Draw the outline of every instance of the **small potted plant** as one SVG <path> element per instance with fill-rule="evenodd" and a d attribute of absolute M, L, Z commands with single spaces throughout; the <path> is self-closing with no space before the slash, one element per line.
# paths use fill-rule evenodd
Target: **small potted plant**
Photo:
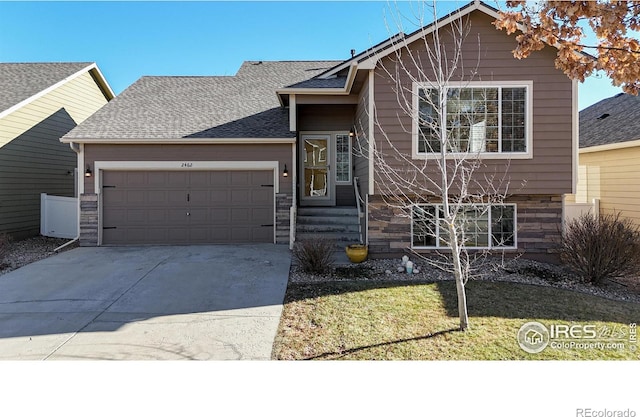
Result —
<path fill-rule="evenodd" d="M 345 249 L 347 255 L 349 259 L 352 263 L 360 263 L 366 260 L 368 255 L 368 246 L 361 244 L 351 244 L 353 245 L 348 245 Z"/>

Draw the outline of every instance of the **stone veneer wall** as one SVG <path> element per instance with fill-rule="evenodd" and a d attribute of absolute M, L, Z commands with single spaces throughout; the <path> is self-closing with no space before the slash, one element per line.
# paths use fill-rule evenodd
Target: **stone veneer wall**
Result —
<path fill-rule="evenodd" d="M 289 244 L 290 234 L 290 208 L 293 203 L 293 199 L 292 195 L 279 193 L 280 194 L 276 194 L 276 244 Z"/>
<path fill-rule="evenodd" d="M 521 254 L 525 257 L 539 260 L 557 262 L 557 256 L 554 249 L 555 243 L 560 236 L 562 225 L 562 195 L 524 195 L 507 198 L 507 203 L 517 204 L 517 249 L 504 251 L 508 254 Z M 369 200 L 368 212 L 369 230 L 369 253 L 374 257 L 398 256 L 411 247 L 411 227 L 409 214 L 399 209 L 390 207 L 385 203 L 380 196 L 371 196 Z"/>
<path fill-rule="evenodd" d="M 80 246 L 97 246 L 98 242 L 98 195 L 94 193 L 80 194 L 80 241 L 79 239 Z"/>

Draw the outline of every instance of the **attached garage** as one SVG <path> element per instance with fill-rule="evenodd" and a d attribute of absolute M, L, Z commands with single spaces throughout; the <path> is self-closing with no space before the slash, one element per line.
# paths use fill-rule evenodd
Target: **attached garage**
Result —
<path fill-rule="evenodd" d="M 274 172 L 270 170 L 163 171 L 131 171 L 103 170 L 101 183 L 102 229 L 102 244 L 195 244 L 218 243 L 274 243 Z"/>
<path fill-rule="evenodd" d="M 286 106 L 276 89 L 304 81 L 329 69 L 338 62 L 316 61 L 284 62 L 245 62 L 235 76 L 181 76 L 142 77 L 113 100 L 62 138 L 78 154 L 78 170 L 86 175 L 78 183 L 79 209 L 79 242 L 81 246 L 246 243 L 292 244 L 294 236 L 291 229 L 296 206 L 297 132 L 295 125 L 295 107 Z"/>

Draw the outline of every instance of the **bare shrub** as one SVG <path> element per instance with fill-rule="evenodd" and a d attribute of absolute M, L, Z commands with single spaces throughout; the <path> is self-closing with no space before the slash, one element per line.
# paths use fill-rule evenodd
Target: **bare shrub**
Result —
<path fill-rule="evenodd" d="M 603 215 L 598 218 L 589 213 L 567 222 L 560 246 L 560 253 L 561 259 L 587 282 L 599 285 L 606 280 L 627 275 L 636 274 L 640 271 L 640 228 L 627 218 L 620 218 L 620 213 Z"/>
<path fill-rule="evenodd" d="M 304 272 L 318 274 L 327 272 L 334 264 L 333 254 L 335 251 L 335 244 L 332 240 L 320 239 L 312 239 L 296 242 L 293 249 L 293 255 Z"/>

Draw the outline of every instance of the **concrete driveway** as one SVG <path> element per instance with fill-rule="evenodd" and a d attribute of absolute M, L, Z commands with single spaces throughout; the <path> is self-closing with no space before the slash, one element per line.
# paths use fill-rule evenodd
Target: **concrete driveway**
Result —
<path fill-rule="evenodd" d="M 26 266 L 0 277 L 0 360 L 98 359 L 142 360 L 151 359 L 177 360 L 182 359 L 216 360 L 269 359 L 281 312 L 291 259 L 288 247 L 281 245 L 210 245 L 206 246 L 122 247 L 78 248 Z"/>

